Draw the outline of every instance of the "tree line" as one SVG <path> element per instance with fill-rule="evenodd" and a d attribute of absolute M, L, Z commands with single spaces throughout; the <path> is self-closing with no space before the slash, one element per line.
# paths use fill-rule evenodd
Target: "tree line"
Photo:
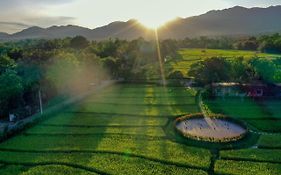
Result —
<path fill-rule="evenodd" d="M 91 84 L 97 84 L 103 80 L 112 79 L 121 79 L 129 80 L 144 79 L 158 79 L 160 70 L 158 63 L 157 46 L 155 41 L 146 41 L 141 38 L 130 41 L 116 39 L 112 39 L 98 42 L 94 41 L 90 42 L 85 38 L 81 36 L 72 38 L 45 40 L 25 40 L 13 42 L 0 43 L 0 118 L 6 117 L 11 113 L 24 117 L 32 114 L 38 111 L 38 92 L 41 91 L 44 104 L 60 94 L 75 94 L 87 90 Z M 173 55 L 176 50 L 175 46 L 166 46 L 169 44 L 164 41 L 161 44 L 162 55 L 161 59 L 169 55 Z"/>
<path fill-rule="evenodd" d="M 215 57 L 213 58 L 209 58 L 205 60 L 192 64 L 188 72 L 188 76 L 193 77 L 197 83 L 203 85 L 207 85 L 212 83 L 225 82 L 248 83 L 255 82 L 259 81 L 268 84 L 276 84 L 281 83 L 281 58 L 276 58 L 268 60 L 263 58 L 256 58 L 244 59 L 243 57 L 237 58 L 227 58 Z"/>
<path fill-rule="evenodd" d="M 198 48 L 219 49 L 233 49 L 244 50 L 259 51 L 269 53 L 281 53 L 281 35 L 277 33 L 276 34 L 268 35 L 264 35 L 256 37 L 218 37 L 210 38 L 206 37 L 192 38 L 186 38 L 183 40 L 177 42 L 178 46 L 178 47 L 187 48 Z"/>
<path fill-rule="evenodd" d="M 159 42 L 161 55 L 158 55 L 158 44 L 154 41 L 147 41 L 141 38 L 130 41 L 115 39 L 110 39 L 103 41 L 89 41 L 85 38 L 81 36 L 70 38 L 47 40 L 42 39 L 0 43 L 0 118 L 8 117 L 9 113 L 17 114 L 18 116 L 25 117 L 38 112 L 38 91 L 42 92 L 42 98 L 45 103 L 61 94 L 75 94 L 87 90 L 91 84 L 99 84 L 102 80 L 113 79 L 122 79 L 130 81 L 135 80 L 145 80 L 160 79 L 161 70 L 159 64 L 159 58 L 164 63 L 168 60 L 172 61 L 181 58 L 176 51 L 180 48 L 191 48 L 195 47 L 202 48 L 231 49 L 242 49 L 259 50 L 263 52 L 281 52 L 280 43 L 281 37 L 278 33 L 274 35 L 264 36 L 256 38 L 251 37 L 239 39 L 220 37 L 222 38 L 208 38 L 204 37 L 192 39 L 188 38 L 181 40 L 164 40 Z M 190 71 L 189 76 L 193 76 L 202 83 L 220 80 L 228 80 L 234 77 L 238 81 L 247 81 L 247 78 L 263 79 L 274 82 L 279 81 L 281 72 L 276 70 L 280 68 L 280 60 L 275 60 L 267 61 L 256 59 L 249 60 L 239 59 L 235 60 L 221 59 L 217 58 L 208 60 L 194 64 Z M 182 77 L 179 72 L 172 72 L 172 70 L 166 70 L 166 76 L 172 78 Z M 210 70 L 200 70 L 205 63 Z M 223 70 L 219 70 L 215 67 L 223 67 Z M 230 74 L 229 70 L 233 70 Z M 227 67 L 234 67 L 230 69 Z"/>

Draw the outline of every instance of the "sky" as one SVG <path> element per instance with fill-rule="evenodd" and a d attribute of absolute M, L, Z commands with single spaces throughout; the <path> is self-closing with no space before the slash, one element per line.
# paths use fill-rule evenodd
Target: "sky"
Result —
<path fill-rule="evenodd" d="M 130 19 L 136 19 L 148 27 L 156 27 L 161 25 L 168 21 L 178 17 L 188 17 L 202 14 L 212 10 L 218 10 L 232 7 L 237 5 L 247 7 L 267 7 L 273 5 L 281 5 L 281 0 L 0 0 L 0 32 L 14 33 L 26 28 L 33 26 L 48 27 L 55 25 L 69 25 L 67 24 L 78 25 L 90 28 L 94 28 L 108 24 L 114 21 L 126 21 Z"/>

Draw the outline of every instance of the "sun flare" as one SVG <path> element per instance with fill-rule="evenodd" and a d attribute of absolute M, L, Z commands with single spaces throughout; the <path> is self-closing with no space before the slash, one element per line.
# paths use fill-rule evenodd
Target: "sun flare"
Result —
<path fill-rule="evenodd" d="M 145 26 L 152 29 L 156 29 L 162 26 L 168 21 L 170 20 L 166 19 L 157 19 L 152 18 L 148 19 L 139 19 L 140 23 L 141 23 Z"/>

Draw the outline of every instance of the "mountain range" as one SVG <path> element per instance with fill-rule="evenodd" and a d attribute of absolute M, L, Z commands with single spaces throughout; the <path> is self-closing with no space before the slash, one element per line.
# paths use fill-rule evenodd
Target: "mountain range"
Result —
<path fill-rule="evenodd" d="M 201 15 L 185 18 L 177 18 L 169 22 L 157 29 L 159 38 L 162 39 L 179 39 L 187 37 L 210 36 L 219 36 L 254 35 L 281 32 L 281 6 L 273 6 L 265 8 L 245 8 L 240 6 L 236 6 L 231 8 L 222 10 L 213 10 Z M 125 22 L 117 21 L 101 27 L 93 29 L 73 25 L 61 26 L 54 26 L 47 28 L 35 27 L 31 27 L 14 34 L 0 33 L 0 40 L 10 40 L 33 39 L 45 38 L 46 39 L 73 37 L 79 35 L 83 36 L 91 40 L 102 40 L 110 38 L 117 38 L 130 40 L 142 37 L 146 39 L 151 39 L 155 38 L 155 31 L 146 27 L 136 20 L 133 19 Z"/>

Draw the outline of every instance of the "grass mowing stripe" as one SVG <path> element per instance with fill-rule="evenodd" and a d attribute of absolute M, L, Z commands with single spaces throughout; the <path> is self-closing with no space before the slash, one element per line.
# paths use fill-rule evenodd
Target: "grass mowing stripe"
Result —
<path fill-rule="evenodd" d="M 127 156 L 144 159 L 147 160 L 156 162 L 167 165 L 173 165 L 179 167 L 187 168 L 192 169 L 196 169 L 206 171 L 208 171 L 208 168 L 206 168 L 198 166 L 191 165 L 179 163 L 163 160 L 155 158 L 139 155 L 137 154 L 120 152 L 112 151 L 101 151 L 83 150 L 28 150 L 12 149 L 8 149 L 0 148 L 0 151 L 3 152 L 7 152 L 26 153 L 48 153 L 55 154 L 60 153 L 67 154 L 80 153 L 95 154 L 99 153 L 100 154 L 112 154 L 122 156 Z M 0 160 L 0 164 L 4 162 Z M 7 164 L 9 163 L 4 163 Z"/>
<path fill-rule="evenodd" d="M 32 166 L 28 169 L 26 170 L 22 170 L 18 171 L 21 172 L 16 174 L 26 175 L 36 175 L 40 174 L 57 175 L 65 174 L 68 175 L 98 175 L 98 174 L 93 172 L 87 171 L 81 169 L 73 168 L 68 166 L 58 165 L 42 165 L 38 166 Z M 14 165 L 9 165 L 12 166 Z M 13 173 L 15 174 L 17 173 Z"/>
<path fill-rule="evenodd" d="M 193 98 L 196 96 L 192 95 L 177 95 L 179 96 L 175 95 L 161 96 L 144 96 L 146 97 L 141 96 L 139 97 L 135 95 L 129 96 L 119 95 L 115 95 L 109 96 L 111 95 L 108 95 L 104 96 L 98 96 L 98 98 L 102 98 L 105 99 L 103 98 L 107 99 L 105 98 L 112 99 L 110 98 L 126 99 L 136 98 L 140 98 L 140 97 L 144 99 L 149 99 L 153 98 L 152 99 L 156 98 L 160 99 L 165 98 L 163 99 L 168 98 Z M 86 100 L 85 102 L 87 102 Z"/>
<path fill-rule="evenodd" d="M 193 106 L 197 104 L 193 103 L 189 103 L 175 104 L 166 104 L 168 103 L 164 104 L 165 103 L 161 104 L 156 104 L 142 103 L 144 104 L 138 103 L 112 103 L 106 102 L 108 103 L 102 102 L 87 102 L 83 104 L 89 104 L 93 103 L 99 105 L 109 105 L 124 106 L 122 105 L 131 106 L 140 106 L 155 107 L 166 107 L 171 106 L 173 107 L 182 106 L 180 107 L 185 106 Z"/>
<path fill-rule="evenodd" d="M 41 126 L 49 126 L 58 127 L 56 126 L 61 127 L 75 127 L 86 128 L 97 127 L 104 128 L 111 127 L 126 128 L 139 128 L 154 127 L 161 127 L 165 125 L 148 125 L 150 124 L 146 125 L 71 125 L 55 124 L 41 124 Z"/>
<path fill-rule="evenodd" d="M 7 165 L 15 165 L 32 166 L 39 166 L 56 165 L 61 165 L 70 167 L 80 169 L 86 171 L 92 172 L 102 175 L 110 175 L 110 174 L 99 170 L 94 168 L 92 168 L 85 166 L 75 164 L 71 163 L 57 162 L 48 162 L 32 163 L 21 163 L 9 161 L 4 161 L 0 160 L 0 163 L 3 163 Z"/>
<path fill-rule="evenodd" d="M 85 115 L 101 115 L 111 117 L 121 116 L 125 117 L 138 118 L 143 117 L 141 118 L 154 119 L 165 119 L 173 117 L 178 117 L 182 116 L 182 114 L 170 115 L 156 115 L 140 114 L 121 114 L 115 113 L 99 112 L 92 112 L 76 111 L 64 111 L 65 114 L 82 114 L 82 116 Z M 98 117 L 102 117 L 100 116 L 92 116 L 92 118 Z M 197 105 L 194 105 L 195 108 L 197 108 Z"/>
<path fill-rule="evenodd" d="M 131 157 L 127 155 L 104 154 L 98 153 L 94 154 L 86 153 L 74 153 L 70 154 L 60 153 L 55 154 L 35 153 L 15 153 L 1 152 L 1 156 L 0 158 L 3 162 L 6 161 L 20 163 L 42 163 L 49 162 L 56 163 L 57 157 L 61 157 L 59 162 L 66 163 L 71 163 L 75 160 L 75 164 L 94 168 L 99 170 L 104 171 L 110 174 L 156 174 L 184 174 L 188 175 L 190 174 L 203 175 L 207 175 L 205 171 L 203 170 L 181 167 L 173 165 L 168 165 L 153 161 L 140 158 Z"/>
<path fill-rule="evenodd" d="M 261 135 L 257 145 L 259 146 L 257 147 L 266 148 L 281 148 L 281 134 L 276 134 L 272 135 Z"/>
<path fill-rule="evenodd" d="M 17 175 L 19 174 L 23 175 L 22 172 L 26 172 L 25 171 L 29 169 L 27 168 L 32 168 L 32 166 L 28 166 L 14 165 L 6 165 L 0 169 L 0 174 L 3 175 L 1 174 L 6 175 L 14 175 L 18 174 Z"/>
<path fill-rule="evenodd" d="M 61 134 L 53 133 L 54 134 L 46 133 L 39 133 L 41 134 L 33 133 L 23 133 L 24 136 L 35 136 L 42 137 L 51 136 L 55 137 L 70 136 L 74 137 L 89 136 L 104 136 L 108 135 L 112 136 L 114 135 L 121 136 L 125 136 L 138 137 L 138 139 L 143 140 L 167 140 L 169 139 L 165 136 L 160 137 L 156 136 L 150 136 L 138 134 L 131 134 L 113 133 L 105 133 L 87 134 L 65 134 L 59 133 Z"/>
<path fill-rule="evenodd" d="M 105 125 L 109 126 L 116 125 L 133 125 L 131 126 L 140 125 L 165 125 L 168 120 L 169 119 L 164 117 L 162 118 L 157 116 L 153 116 L 153 117 L 149 116 L 143 117 L 145 116 L 139 117 L 131 117 L 120 115 L 114 115 L 110 117 L 101 117 L 103 116 L 98 117 L 94 114 L 88 113 L 80 114 L 82 113 L 76 114 L 78 113 L 63 113 L 58 115 L 41 122 L 41 124 L 48 124 L 75 125 L 90 125 L 88 124 L 95 125 Z M 82 116 L 84 117 L 79 117 Z"/>
<path fill-rule="evenodd" d="M 149 127 L 116 127 L 112 126 L 108 127 L 90 127 L 86 128 L 80 127 L 73 127 L 53 126 L 46 126 L 38 125 L 24 132 L 26 134 L 94 134 L 106 134 L 104 135 L 113 134 L 126 134 L 140 136 L 150 136 L 161 137 L 166 136 L 165 131 L 164 133 L 163 127 L 147 126 Z"/>
<path fill-rule="evenodd" d="M 279 164 L 281 165 L 281 161 L 277 161 L 265 160 L 259 160 L 247 158 L 235 158 L 223 157 L 219 159 L 221 160 L 225 160 L 238 161 L 251 162 L 264 163 Z"/>
<path fill-rule="evenodd" d="M 107 107 L 109 108 L 98 108 L 96 105 L 96 109 L 93 109 L 93 108 L 89 106 L 83 107 L 76 109 L 68 110 L 65 112 L 94 112 L 106 114 L 121 115 L 136 115 L 140 116 L 140 115 L 149 117 L 160 116 L 164 116 L 162 117 L 169 116 L 175 116 L 193 113 L 197 113 L 198 112 L 197 105 L 190 105 L 188 106 L 179 106 L 175 108 L 171 106 L 164 107 L 158 108 L 160 107 L 139 107 L 135 106 L 135 108 L 129 108 L 123 107 L 121 108 L 116 106 L 113 108 Z"/>
<path fill-rule="evenodd" d="M 252 160 L 259 161 L 270 162 L 281 163 L 281 150 L 277 150 L 259 149 L 242 149 L 240 150 L 236 150 L 222 151 L 220 152 L 222 160 L 223 159 L 232 159 L 239 160 L 239 159 L 243 160 L 247 160 L 251 161 Z"/>
<path fill-rule="evenodd" d="M 276 175 L 280 174 L 281 170 L 281 165 L 279 164 L 262 163 L 258 162 L 237 161 L 227 160 L 218 160 L 216 164 L 215 165 L 215 174 L 222 175 Z"/>
<path fill-rule="evenodd" d="M 5 143 L 1 144 L 0 148 L 10 148 L 17 149 L 19 148 L 28 150 L 28 149 L 32 148 L 36 150 L 81 150 L 104 151 L 110 151 L 114 150 L 120 152 L 126 152 L 128 151 L 135 154 L 159 159 L 166 160 L 178 163 L 189 164 L 196 166 L 208 167 L 210 163 L 210 153 L 208 150 L 194 147 L 187 146 L 183 144 L 176 143 L 169 140 L 158 140 L 154 139 L 150 140 L 147 140 L 147 137 L 142 138 L 134 136 L 130 137 L 117 135 L 109 137 L 101 136 L 94 137 L 84 136 L 75 137 L 69 136 L 43 137 L 37 136 L 24 136 L 22 135 L 15 138 L 6 141 Z M 163 147 L 167 148 L 164 150 L 160 149 Z"/>
<path fill-rule="evenodd" d="M 263 146 L 258 146 L 258 149 L 271 150 L 280 150 L 281 152 L 281 147 L 277 147 Z"/>
<path fill-rule="evenodd" d="M 99 114 L 104 115 L 121 116 L 128 116 L 143 117 L 143 118 L 147 117 L 148 119 L 159 118 L 166 119 L 164 118 L 179 117 L 188 114 L 197 113 L 199 112 L 197 108 L 198 108 L 197 105 L 192 105 L 195 107 L 193 108 L 187 112 L 181 111 L 177 113 L 172 115 L 173 114 L 142 114 L 124 113 L 120 113 L 102 112 L 84 111 L 65 111 L 65 113 L 73 114 L 77 113 L 78 114 Z M 190 106 L 189 108 L 191 108 Z"/>

